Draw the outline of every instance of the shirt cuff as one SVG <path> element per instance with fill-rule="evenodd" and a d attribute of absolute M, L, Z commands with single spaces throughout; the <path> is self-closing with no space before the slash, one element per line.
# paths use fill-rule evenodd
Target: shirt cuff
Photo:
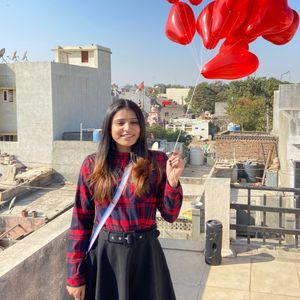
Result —
<path fill-rule="evenodd" d="M 66 283 L 69 286 L 75 287 L 79 287 L 84 285 L 86 284 L 85 277 L 86 276 L 82 276 L 82 277 L 71 278 L 67 278 Z"/>
<path fill-rule="evenodd" d="M 177 192 L 182 188 L 180 182 L 179 180 L 178 183 L 176 187 L 172 187 L 169 183 L 167 179 L 166 182 L 166 191 L 175 192 Z"/>

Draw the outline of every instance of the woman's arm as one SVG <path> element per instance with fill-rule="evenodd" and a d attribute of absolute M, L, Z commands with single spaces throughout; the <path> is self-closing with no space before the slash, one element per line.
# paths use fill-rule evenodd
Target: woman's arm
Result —
<path fill-rule="evenodd" d="M 183 193 L 182 192 L 182 188 L 179 181 L 179 177 L 181 174 L 184 167 L 183 161 L 178 154 L 174 154 L 168 159 L 167 155 L 161 152 L 157 152 L 156 160 L 161 167 L 163 172 L 161 180 L 158 187 L 157 196 L 157 207 L 160 212 L 162 217 L 167 221 L 172 223 L 176 220 L 179 214 L 182 204 Z"/>
<path fill-rule="evenodd" d="M 76 192 L 71 225 L 68 235 L 67 254 L 67 285 L 73 287 L 78 287 L 85 284 L 85 261 L 86 251 L 88 247 L 90 237 L 93 228 L 95 211 L 94 202 L 92 198 L 92 194 L 88 185 L 87 179 L 91 171 L 92 160 L 91 157 L 87 157 L 83 163 L 80 172 Z"/>

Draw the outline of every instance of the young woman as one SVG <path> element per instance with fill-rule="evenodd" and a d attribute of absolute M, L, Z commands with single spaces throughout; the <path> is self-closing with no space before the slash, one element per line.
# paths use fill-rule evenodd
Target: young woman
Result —
<path fill-rule="evenodd" d="M 165 220 L 169 222 L 174 222 L 179 214 L 182 202 L 182 189 L 178 179 L 182 172 L 184 167 L 183 161 L 178 153 L 173 153 L 169 159 L 163 152 L 147 150 L 144 118 L 141 110 L 133 101 L 119 99 L 110 105 L 104 120 L 102 130 L 102 137 L 96 154 L 88 156 L 84 161 L 80 171 L 71 226 L 68 239 L 67 268 L 67 289 L 70 295 L 77 300 L 169 300 L 176 299 L 165 257 L 158 239 L 159 232 L 156 228 L 156 214 L 157 208 Z M 124 169 L 131 160 L 135 163 L 126 186 L 117 204 L 100 232 L 98 239 L 87 257 L 85 255 L 93 228 L 99 222 L 110 202 L 120 182 Z"/>

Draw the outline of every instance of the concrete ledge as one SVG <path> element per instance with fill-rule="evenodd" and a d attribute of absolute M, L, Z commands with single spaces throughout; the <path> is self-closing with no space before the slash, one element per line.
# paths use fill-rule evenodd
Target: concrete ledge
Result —
<path fill-rule="evenodd" d="M 1 299 L 17 300 L 21 299 L 26 300 L 38 299 L 49 300 L 70 300 L 65 287 L 66 261 L 66 234 L 70 224 L 72 209 L 65 213 L 19 242 L 4 251 L 0 255 L 0 281 Z"/>
<path fill-rule="evenodd" d="M 0 253 L 0 277 L 21 263 L 25 260 L 50 242 L 58 236 L 64 233 L 70 226 L 72 210 L 69 210 L 58 218 L 47 224 L 24 239 L 19 241 L 14 245 L 10 247 L 4 251 Z"/>
<path fill-rule="evenodd" d="M 183 240 L 169 239 L 168 239 L 160 238 L 159 240 L 163 249 L 174 250 L 190 251 L 197 252 L 202 252 L 204 251 L 204 247 L 205 245 L 203 241 Z"/>
<path fill-rule="evenodd" d="M 180 177 L 179 179 L 181 183 L 196 184 L 200 184 L 198 185 L 204 184 L 204 183 L 206 179 L 201 177 Z"/>

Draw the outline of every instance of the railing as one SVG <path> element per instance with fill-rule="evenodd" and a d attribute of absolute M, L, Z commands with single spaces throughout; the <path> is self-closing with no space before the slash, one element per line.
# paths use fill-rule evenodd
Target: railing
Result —
<path fill-rule="evenodd" d="M 247 243 L 250 244 L 250 235 L 254 233 L 261 233 L 264 246 L 266 243 L 266 233 L 278 235 L 278 240 L 280 247 L 282 244 L 284 234 L 285 235 L 295 235 L 295 247 L 298 248 L 298 237 L 300 234 L 299 224 L 300 216 L 300 209 L 299 205 L 300 195 L 300 189 L 292 188 L 283 188 L 261 187 L 251 187 L 237 186 L 233 184 L 231 186 L 232 189 L 242 189 L 247 190 L 247 204 L 233 203 L 230 204 L 230 208 L 239 211 L 247 211 L 247 224 L 230 224 L 230 229 L 244 231 L 247 235 Z M 294 193 L 293 197 L 295 197 L 296 201 L 296 208 L 289 208 L 283 207 L 283 195 L 277 195 L 279 202 L 279 207 L 267 206 L 267 196 L 265 193 L 263 196 L 263 205 L 255 205 L 251 204 L 251 190 L 260 191 L 272 191 Z M 279 217 L 279 222 L 278 227 L 268 227 L 266 222 L 267 212 L 278 213 Z M 295 229 L 284 228 L 283 223 L 283 214 L 291 214 L 295 216 Z M 251 211 L 258 211 L 262 212 L 262 219 L 261 226 L 254 224 L 251 225 Z"/>

